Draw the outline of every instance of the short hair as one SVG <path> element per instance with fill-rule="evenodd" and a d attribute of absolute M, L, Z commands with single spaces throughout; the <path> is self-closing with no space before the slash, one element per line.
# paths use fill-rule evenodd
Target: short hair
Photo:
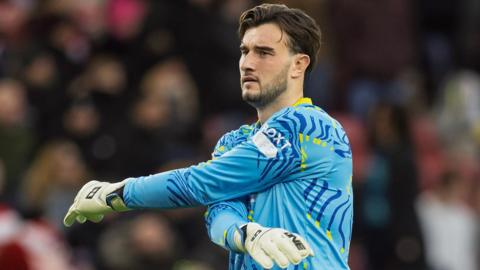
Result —
<path fill-rule="evenodd" d="M 292 53 L 302 53 L 307 54 L 310 58 L 310 64 L 307 68 L 306 73 L 310 72 L 317 62 L 317 58 L 321 43 L 321 31 L 315 20 L 308 15 L 302 10 L 288 7 L 282 4 L 263 4 L 254 7 L 242 13 L 239 19 L 239 23 L 238 34 L 241 41 L 245 33 L 249 29 L 267 23 L 274 23 L 278 25 L 280 29 L 288 35 L 287 44 Z"/>

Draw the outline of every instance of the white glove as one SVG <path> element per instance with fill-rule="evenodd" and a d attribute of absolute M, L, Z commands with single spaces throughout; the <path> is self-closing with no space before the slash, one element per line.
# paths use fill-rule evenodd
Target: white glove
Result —
<path fill-rule="evenodd" d="M 87 220 L 94 222 L 100 222 L 106 213 L 117 211 L 125 211 L 129 210 L 125 205 L 122 199 L 115 191 L 121 188 L 125 185 L 127 180 L 116 183 L 101 182 L 93 180 L 85 184 L 80 190 L 76 196 L 64 219 L 64 225 L 70 227 L 76 220 L 80 223 L 84 223 Z"/>
<path fill-rule="evenodd" d="M 297 265 L 304 259 L 309 256 L 314 256 L 314 253 L 306 241 L 300 236 L 280 228 L 269 228 L 263 227 L 256 223 L 248 223 L 241 228 L 244 232 L 244 239 L 243 248 L 249 253 L 252 258 L 264 268 L 271 269 L 275 263 L 282 268 L 286 268 L 291 263 Z M 235 242 L 237 246 L 243 246 L 239 243 L 241 238 L 240 233 L 237 232 L 234 237 Z"/>

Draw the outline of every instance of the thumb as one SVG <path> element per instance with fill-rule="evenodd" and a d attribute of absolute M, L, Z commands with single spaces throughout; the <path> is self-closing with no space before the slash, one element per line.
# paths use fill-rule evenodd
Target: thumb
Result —
<path fill-rule="evenodd" d="M 68 227 L 72 226 L 75 221 L 78 214 L 76 212 L 71 209 L 69 209 L 69 210 L 65 217 L 63 222 L 66 227 Z"/>

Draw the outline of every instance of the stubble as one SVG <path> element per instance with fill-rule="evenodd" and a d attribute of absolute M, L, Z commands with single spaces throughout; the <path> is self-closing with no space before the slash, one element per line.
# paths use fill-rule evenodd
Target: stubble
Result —
<path fill-rule="evenodd" d="M 256 108 L 263 108 L 277 99 L 280 95 L 286 91 L 287 87 L 287 80 L 289 68 L 289 65 L 285 65 L 285 66 L 270 82 L 263 86 L 261 84 L 259 91 L 256 93 L 242 92 L 242 99 L 251 105 Z"/>

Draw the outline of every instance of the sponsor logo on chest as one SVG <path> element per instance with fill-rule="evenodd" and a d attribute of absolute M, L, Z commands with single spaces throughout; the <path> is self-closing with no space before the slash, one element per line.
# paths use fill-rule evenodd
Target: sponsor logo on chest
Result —
<path fill-rule="evenodd" d="M 252 137 L 252 141 L 263 154 L 271 159 L 277 155 L 278 149 L 282 150 L 287 147 L 291 147 L 291 143 L 286 139 L 284 135 L 274 128 L 271 128 L 266 124 Z"/>
<path fill-rule="evenodd" d="M 262 127 L 260 131 L 264 133 L 271 140 L 274 145 L 282 150 L 287 147 L 291 147 L 291 145 L 289 141 L 284 137 L 285 136 L 275 129 L 270 127 L 266 124 Z"/>

